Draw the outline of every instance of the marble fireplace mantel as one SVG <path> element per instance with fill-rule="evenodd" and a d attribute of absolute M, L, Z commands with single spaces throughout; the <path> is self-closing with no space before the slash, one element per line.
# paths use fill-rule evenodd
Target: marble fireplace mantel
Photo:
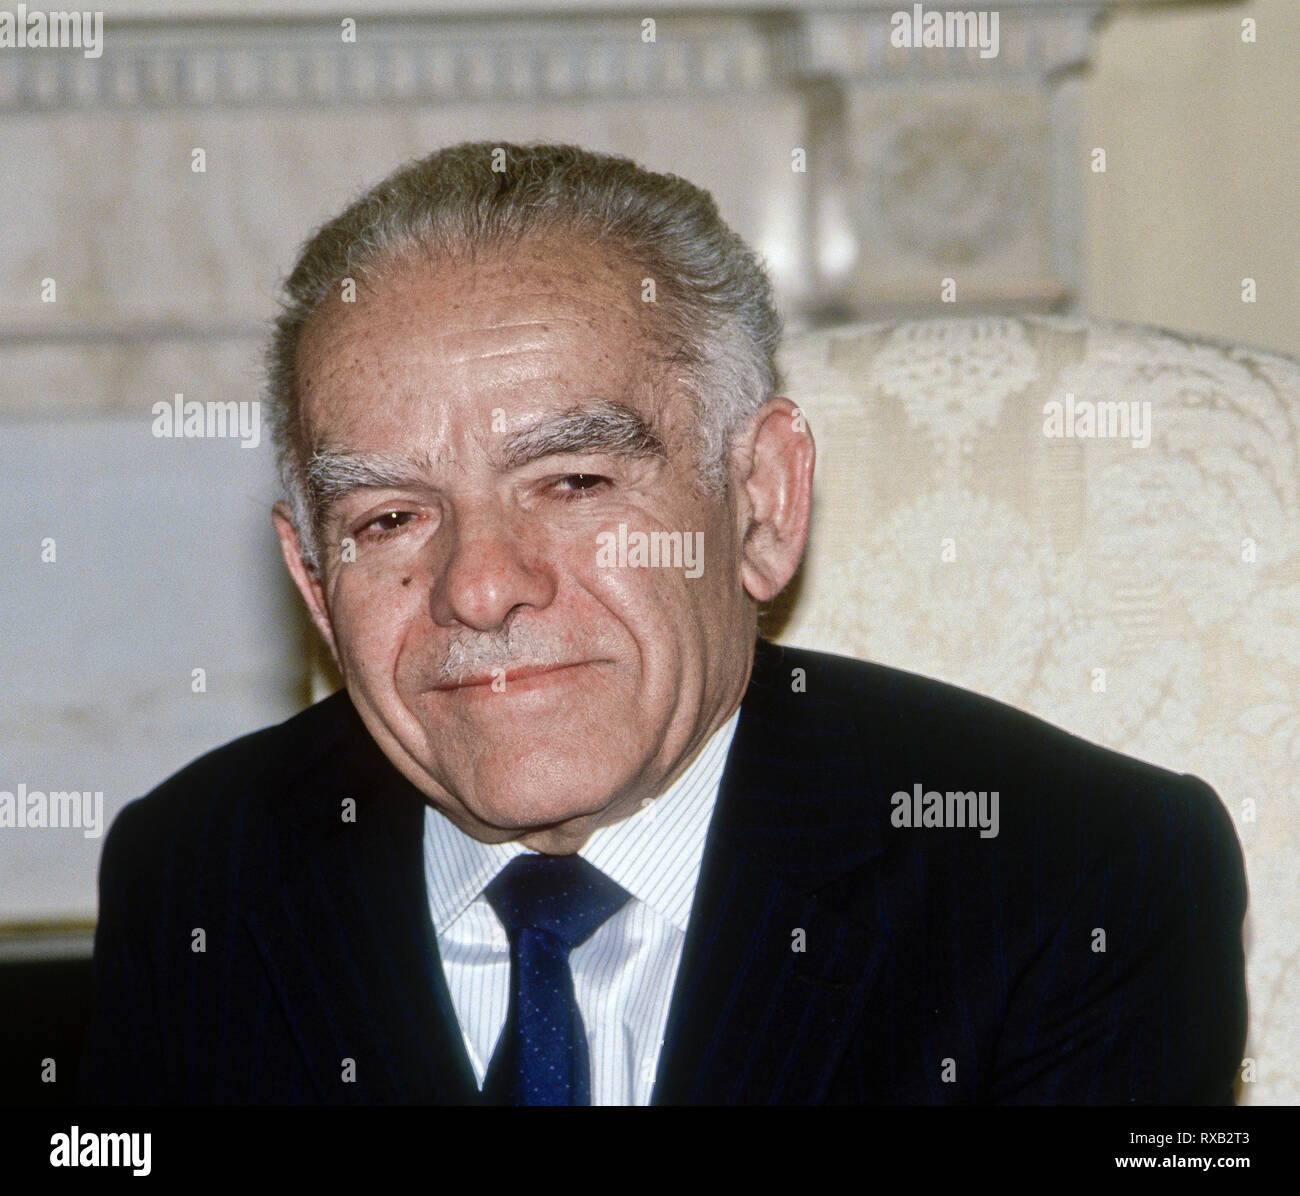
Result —
<path fill-rule="evenodd" d="M 1001 0 L 997 57 L 971 50 L 891 46 L 891 14 L 913 8 L 896 0 L 671 0 L 645 6 L 614 0 L 389 0 L 338 5 L 307 0 L 121 0 L 105 8 L 103 55 L 88 61 L 77 51 L 0 51 L 0 167 L 14 179 L 8 189 L 34 206 L 0 233 L 0 347 L 57 353 L 69 346 L 250 346 L 261 334 L 273 281 L 311 220 L 326 214 L 324 170 L 373 178 L 404 156 L 469 136 L 571 139 L 633 154 L 655 168 L 676 170 L 714 190 L 727 218 L 764 253 L 792 328 L 848 317 L 990 310 L 1070 310 L 1077 307 L 1081 269 L 1080 203 L 1092 148 L 1081 143 L 1078 84 L 1096 21 L 1121 8 L 1163 8 L 1175 0 Z M 66 265 L 57 316 L 32 300 L 36 284 L 69 256 L 86 212 L 106 238 Z M 184 166 L 194 146 L 220 145 L 209 186 L 197 187 Z M 63 254 L 43 254 L 31 240 L 47 219 L 66 222 Z M 78 406 L 121 406 L 91 383 Z M 0 412 L 30 403 L 18 389 L 0 396 Z M 164 249 L 172 258 L 166 270 L 149 259 Z"/>

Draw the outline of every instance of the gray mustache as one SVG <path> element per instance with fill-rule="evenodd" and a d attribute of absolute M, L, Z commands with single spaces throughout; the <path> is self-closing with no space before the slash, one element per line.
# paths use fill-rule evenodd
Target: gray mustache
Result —
<path fill-rule="evenodd" d="M 570 648 L 552 643 L 519 625 L 512 625 L 504 636 L 464 634 L 453 636 L 447 654 L 432 681 L 432 685 L 456 685 L 499 669 L 546 668 L 573 662 L 577 659 Z"/>

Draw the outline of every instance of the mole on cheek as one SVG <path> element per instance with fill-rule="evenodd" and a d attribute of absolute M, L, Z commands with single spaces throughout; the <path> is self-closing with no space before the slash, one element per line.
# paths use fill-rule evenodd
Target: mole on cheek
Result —
<path fill-rule="evenodd" d="M 408 576 L 403 578 L 401 584 L 405 586 L 409 585 L 412 579 L 410 576 Z"/>

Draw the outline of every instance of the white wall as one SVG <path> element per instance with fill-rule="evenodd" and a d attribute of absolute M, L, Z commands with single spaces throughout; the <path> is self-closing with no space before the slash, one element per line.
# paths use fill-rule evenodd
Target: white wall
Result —
<path fill-rule="evenodd" d="M 1104 176 L 1083 172 L 1085 209 L 1084 307 L 1089 313 L 1225 337 L 1291 354 L 1300 354 L 1300 4 L 1293 0 L 1251 0 L 1247 3 L 1118 12 L 1102 27 L 1084 87 L 1086 144 L 1107 149 L 1108 169 Z M 1241 281 L 1248 276 L 1257 280 L 1258 303 L 1241 302 Z M 1257 21 L 1257 44 L 1242 43 L 1242 20 Z"/>

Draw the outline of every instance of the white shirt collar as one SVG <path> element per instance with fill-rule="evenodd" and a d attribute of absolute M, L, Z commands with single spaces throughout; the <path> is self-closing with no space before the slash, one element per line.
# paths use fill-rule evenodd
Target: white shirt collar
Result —
<path fill-rule="evenodd" d="M 682 775 L 665 792 L 623 820 L 596 830 L 577 853 L 685 933 L 701 866 L 705 842 L 726 761 L 739 718 L 739 708 L 704 744 Z M 507 863 L 529 849 L 518 843 L 485 844 L 469 836 L 433 807 L 426 806 L 424 839 L 425 877 L 434 929 L 439 936 L 466 910 Z"/>

